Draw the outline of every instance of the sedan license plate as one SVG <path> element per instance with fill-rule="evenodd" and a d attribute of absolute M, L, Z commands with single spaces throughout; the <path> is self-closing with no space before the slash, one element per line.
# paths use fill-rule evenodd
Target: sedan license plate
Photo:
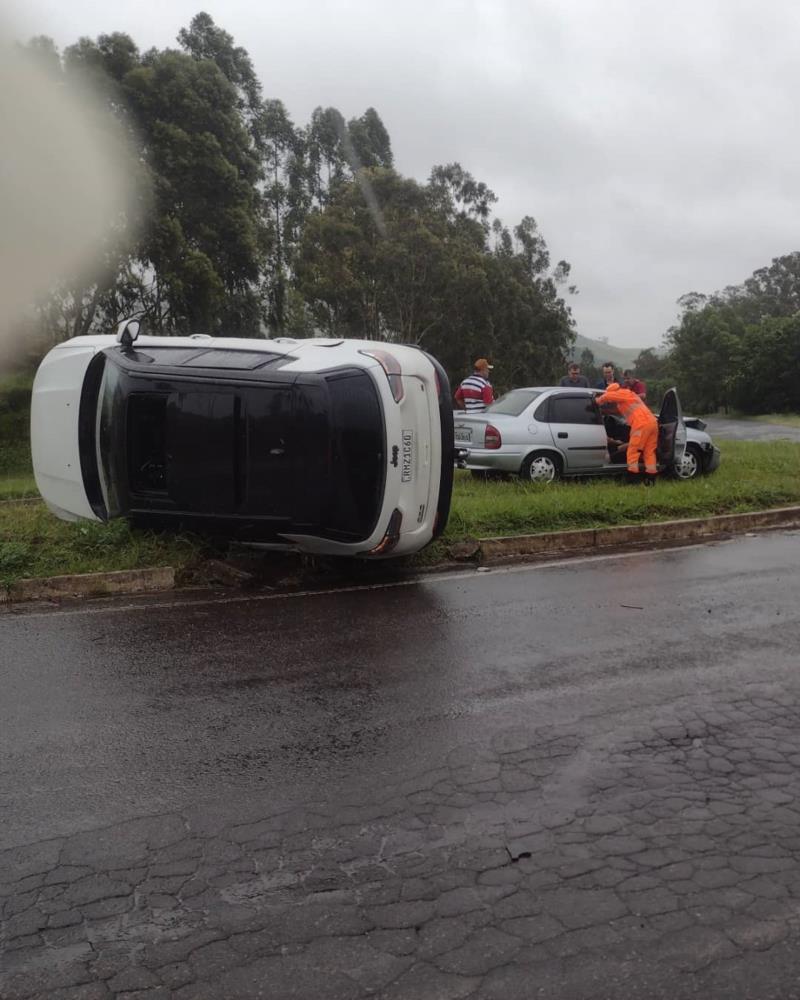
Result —
<path fill-rule="evenodd" d="M 463 427 L 456 426 L 455 428 L 454 437 L 457 442 L 471 443 L 472 437 L 472 427 Z"/>

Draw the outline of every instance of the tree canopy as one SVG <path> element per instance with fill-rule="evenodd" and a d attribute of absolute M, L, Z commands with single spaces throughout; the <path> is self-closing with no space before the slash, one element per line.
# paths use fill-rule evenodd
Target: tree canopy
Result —
<path fill-rule="evenodd" d="M 178 49 L 140 51 L 132 37 L 118 32 L 80 39 L 60 54 L 49 38 L 33 39 L 26 48 L 56 86 L 91 85 L 129 144 L 129 163 L 140 179 L 138 201 L 127 217 L 110 221 L 102 266 L 90 281 L 70 281 L 40 305 L 41 324 L 51 341 L 74 334 L 105 331 L 126 315 L 139 314 L 152 331 L 162 333 L 207 332 L 222 335 L 316 334 L 327 333 L 418 344 L 438 356 L 456 376 L 479 354 L 496 357 L 501 382 L 545 381 L 560 371 L 572 333 L 572 319 L 564 298 L 570 266 L 563 261 L 551 268 L 547 246 L 532 216 L 509 229 L 492 215 L 497 195 L 457 162 L 434 167 L 425 184 L 396 172 L 390 134 L 374 106 L 347 120 L 337 108 L 318 106 L 305 126 L 294 123 L 279 98 L 265 96 L 248 53 L 206 13 L 199 13 L 177 34 Z"/>
<path fill-rule="evenodd" d="M 800 251 L 773 259 L 770 265 L 757 270 L 741 284 L 710 295 L 690 292 L 679 300 L 682 311 L 680 321 L 667 334 L 668 356 L 664 364 L 671 375 L 682 387 L 682 395 L 687 405 L 704 412 L 733 407 L 746 413 L 800 411 Z"/>

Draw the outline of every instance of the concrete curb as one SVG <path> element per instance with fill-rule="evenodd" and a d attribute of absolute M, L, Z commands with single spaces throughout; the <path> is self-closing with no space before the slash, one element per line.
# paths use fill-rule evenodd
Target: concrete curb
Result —
<path fill-rule="evenodd" d="M 712 517 L 550 533 L 479 539 L 477 556 L 482 565 L 495 565 L 579 552 L 585 554 L 603 550 L 689 542 L 697 539 L 718 537 L 761 529 L 788 527 L 800 527 L 800 506 L 739 514 L 719 515 Z"/>
<path fill-rule="evenodd" d="M 171 567 L 151 568 L 28 579 L 18 581 L 0 591 L 0 602 L 8 602 L 131 594 L 169 590 L 175 587 L 175 570 Z"/>
<path fill-rule="evenodd" d="M 477 564 L 487 566 L 519 562 L 532 562 L 574 554 L 589 554 L 635 547 L 676 544 L 772 528 L 800 527 L 800 505 L 787 508 L 701 518 L 592 529 L 479 539 L 455 544 L 451 547 L 452 561 L 410 571 L 420 575 Z M 0 603 L 133 594 L 171 590 L 175 588 L 175 570 L 171 567 L 151 568 L 20 580 L 7 587 L 0 587 Z M 258 585 L 253 575 L 212 559 L 216 580 L 228 586 Z"/>

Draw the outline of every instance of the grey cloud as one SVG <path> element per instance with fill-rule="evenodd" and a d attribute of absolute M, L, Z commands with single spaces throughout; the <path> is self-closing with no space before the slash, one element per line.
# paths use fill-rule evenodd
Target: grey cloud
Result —
<path fill-rule="evenodd" d="M 298 0 L 292 5 L 235 0 L 189 3 L 121 0 L 106 9 L 84 0 L 58 6 L 51 0 L 29 0 L 23 17 L 27 30 L 53 34 L 62 46 L 83 34 L 126 29 L 141 45 L 168 45 L 196 10 L 204 8 L 250 52 L 268 95 L 281 98 L 297 122 L 305 122 L 316 105 L 336 105 L 348 117 L 375 105 L 390 131 L 399 170 L 423 180 L 435 163 L 457 160 L 499 194 L 498 214 L 511 226 L 527 213 L 536 218 L 555 259 L 570 259 L 580 294 L 571 303 L 581 332 L 629 346 L 656 345 L 676 316 L 676 297 L 689 290 L 711 291 L 739 281 L 775 256 L 796 248 L 797 172 L 800 159 L 794 108 L 800 73 L 796 57 L 800 7 L 789 0 L 756 6 L 747 0 L 676 0 L 670 6 L 649 0 L 474 0 L 470 3 L 414 0 L 403 5 L 387 0 Z"/>

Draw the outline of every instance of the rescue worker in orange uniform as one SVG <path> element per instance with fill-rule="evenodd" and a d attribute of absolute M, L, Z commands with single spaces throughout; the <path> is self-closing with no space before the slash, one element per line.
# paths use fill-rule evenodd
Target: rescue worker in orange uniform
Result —
<path fill-rule="evenodd" d="M 636 483 L 641 482 L 640 473 L 640 456 L 645 464 L 645 485 L 653 486 L 657 473 L 656 451 L 658 442 L 658 420 L 637 394 L 631 390 L 612 382 L 603 393 L 595 397 L 597 405 L 613 404 L 619 414 L 626 422 L 631 430 L 627 450 L 627 472 L 628 482 Z"/>

